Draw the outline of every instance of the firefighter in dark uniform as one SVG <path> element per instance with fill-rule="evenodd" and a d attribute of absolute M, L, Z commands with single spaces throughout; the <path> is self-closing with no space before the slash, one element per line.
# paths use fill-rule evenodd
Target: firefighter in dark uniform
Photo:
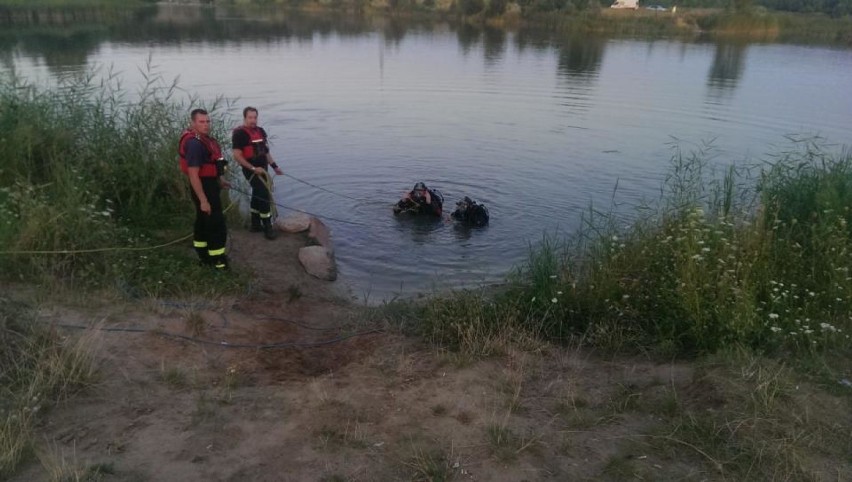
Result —
<path fill-rule="evenodd" d="M 227 232 L 220 194 L 221 187 L 228 187 L 223 178 L 225 165 L 220 146 L 216 140 L 209 136 L 210 126 L 210 118 L 204 109 L 196 109 L 191 112 L 191 127 L 182 133 L 179 144 L 180 168 L 187 175 L 190 183 L 192 199 L 196 209 L 196 218 L 194 226 L 194 247 L 202 263 L 224 270 L 228 268 L 228 262 L 225 252 Z"/>
<path fill-rule="evenodd" d="M 247 107 L 243 110 L 244 124 L 234 129 L 232 137 L 233 158 L 242 166 L 244 175 L 251 185 L 252 191 L 250 207 L 251 215 L 251 231 L 256 232 L 262 231 L 267 239 L 275 239 L 276 235 L 272 226 L 271 195 L 269 188 L 268 167 L 272 167 L 277 176 L 284 174 L 274 161 L 269 151 L 267 134 L 264 129 L 257 125 L 258 113 L 257 109 L 253 107 Z"/>

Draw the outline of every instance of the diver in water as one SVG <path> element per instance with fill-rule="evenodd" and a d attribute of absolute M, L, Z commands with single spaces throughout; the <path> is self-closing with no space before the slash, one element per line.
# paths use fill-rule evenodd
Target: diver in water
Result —
<path fill-rule="evenodd" d="M 411 191 L 405 194 L 401 200 L 393 208 L 395 214 L 405 213 L 430 215 L 440 217 L 442 213 L 443 197 L 439 191 L 427 188 L 423 182 L 418 182 Z"/>
<path fill-rule="evenodd" d="M 485 205 L 480 204 L 466 196 L 462 200 L 457 202 L 455 211 L 450 215 L 453 219 L 460 222 L 465 225 L 480 227 L 488 224 L 489 220 L 489 212 Z"/>

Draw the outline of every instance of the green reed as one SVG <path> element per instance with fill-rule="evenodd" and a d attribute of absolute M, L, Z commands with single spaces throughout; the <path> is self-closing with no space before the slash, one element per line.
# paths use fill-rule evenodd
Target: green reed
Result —
<path fill-rule="evenodd" d="M 161 244 L 191 232 L 192 208 L 186 181 L 177 168 L 176 149 L 178 135 L 187 124 L 189 105 L 202 105 L 197 99 L 180 100 L 178 85 L 163 80 L 149 64 L 143 74 L 146 82 L 136 91 L 126 89 L 117 75 L 96 72 L 62 78 L 53 86 L 38 86 L 13 77 L 0 82 L 0 155 L 5 160 L 0 174 L 0 240 L 4 252 L 141 247 Z M 91 286 L 119 287 L 138 293 L 174 292 L 187 289 L 191 280 L 204 275 L 188 252 L 186 242 L 165 249 L 135 252 L 121 251 L 42 255 L 0 254 L 0 269 L 6 278 L 38 282 L 61 280 Z M 221 131 L 223 101 L 219 99 L 207 105 Z"/>

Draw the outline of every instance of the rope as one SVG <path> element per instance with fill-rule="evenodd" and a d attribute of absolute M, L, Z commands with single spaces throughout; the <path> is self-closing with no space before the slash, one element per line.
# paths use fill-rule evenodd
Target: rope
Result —
<path fill-rule="evenodd" d="M 301 179 L 286 173 L 283 174 L 283 175 L 296 181 L 320 190 L 328 193 L 352 200 L 362 202 L 375 202 L 369 200 L 358 198 L 341 193 L 335 192 L 323 187 Z"/>
<path fill-rule="evenodd" d="M 335 195 L 348 199 L 360 202 L 360 203 L 387 206 L 387 202 L 382 201 L 356 197 L 333 191 L 326 188 L 301 179 L 286 173 L 282 174 L 296 181 L 325 192 Z"/>
<path fill-rule="evenodd" d="M 261 349 L 304 348 L 311 348 L 336 344 L 351 338 L 377 333 L 384 333 L 379 329 L 367 330 L 326 340 L 314 342 L 282 342 L 258 344 L 230 343 L 226 341 L 217 342 L 169 332 L 130 327 L 125 328 L 119 327 L 107 327 L 95 328 L 86 326 L 56 323 L 55 326 L 62 328 L 71 329 L 86 330 L 90 329 L 107 332 L 150 333 L 164 338 L 180 340 L 210 346 L 218 346 L 226 348 Z"/>
<path fill-rule="evenodd" d="M 133 252 L 157 250 L 192 239 L 193 234 L 191 233 L 168 242 L 152 246 L 134 247 L 112 247 L 81 249 L 49 250 L 0 250 L 0 255 L 54 255 L 85 254 L 109 252 Z M 281 204 L 270 199 L 270 203 L 274 208 L 280 208 L 335 222 L 359 226 L 370 227 L 368 224 L 318 214 Z M 365 203 L 386 204 L 382 202 L 363 199 L 336 192 L 285 173 L 284 176 L 320 190 L 352 200 Z M 248 180 L 249 186 L 255 177 L 259 177 L 266 187 L 272 199 L 273 181 L 265 172 L 258 176 L 255 172 Z M 231 185 L 228 189 L 253 198 L 260 198 L 251 193 Z M 224 210 L 223 214 L 228 212 L 237 203 L 233 200 L 230 205 Z M 272 216 L 277 217 L 277 209 Z"/>
<path fill-rule="evenodd" d="M 160 300 L 158 303 L 163 306 L 169 308 L 194 310 L 201 309 L 214 311 L 214 304 L 207 302 L 184 302 L 168 300 Z M 255 319 L 277 321 L 289 323 L 304 329 L 318 331 L 327 331 L 335 329 L 334 327 L 320 327 L 309 325 L 303 323 L 289 318 L 274 316 L 262 316 Z M 224 326 L 227 327 L 229 322 L 225 314 L 221 312 L 217 312 L 222 318 L 224 322 Z M 247 312 L 239 308 L 239 303 L 234 305 L 236 310 L 247 314 Z"/>
<path fill-rule="evenodd" d="M 360 226 L 369 227 L 369 224 L 345 220 L 324 215 L 317 214 L 307 211 L 301 209 L 295 208 L 279 203 L 270 200 L 270 204 L 278 207 L 284 209 L 299 212 L 311 216 L 341 223 Z M 251 193 L 232 186 L 230 190 L 243 194 L 251 198 L 260 198 Z"/>
<path fill-rule="evenodd" d="M 112 247 L 68 250 L 4 250 L 0 251 L 0 255 L 39 255 L 43 254 L 47 255 L 64 254 L 86 254 L 91 253 L 114 252 L 131 251 L 129 252 L 148 251 L 164 248 L 193 238 L 193 232 L 184 236 L 162 244 L 152 246 L 134 247 Z M 223 214 L 228 212 L 237 203 L 233 200 L 230 205 L 223 210 Z"/>
<path fill-rule="evenodd" d="M 0 255 L 28 255 L 51 254 L 76 254 L 95 253 L 117 251 L 143 251 L 159 249 L 188 240 L 194 235 L 190 234 L 169 242 L 154 246 L 138 247 L 115 247 L 69 250 L 8 250 L 0 251 Z"/>

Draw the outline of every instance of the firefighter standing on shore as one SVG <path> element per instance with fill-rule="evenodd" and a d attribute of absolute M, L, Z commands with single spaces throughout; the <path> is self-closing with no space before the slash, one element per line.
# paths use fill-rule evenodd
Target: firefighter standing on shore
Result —
<path fill-rule="evenodd" d="M 271 194 L 269 188 L 268 167 L 272 167 L 277 176 L 284 174 L 274 161 L 269 151 L 267 134 L 264 129 L 257 125 L 258 113 L 257 109 L 253 107 L 246 107 L 243 111 L 244 124 L 233 130 L 232 141 L 233 157 L 240 165 L 246 178 L 250 182 L 252 190 L 250 207 L 251 215 L 251 232 L 258 232 L 262 231 L 267 239 L 275 239 L 276 235 L 272 225 Z"/>
<path fill-rule="evenodd" d="M 196 209 L 193 245 L 202 263 L 223 270 L 228 268 L 228 262 L 225 252 L 227 230 L 220 195 L 221 188 L 227 188 L 228 184 L 223 180 L 225 162 L 218 142 L 210 136 L 210 117 L 205 109 L 194 109 L 191 113 L 191 126 L 181 134 L 178 148 L 180 160 L 180 168 L 188 177 L 190 183 L 192 199 Z"/>

